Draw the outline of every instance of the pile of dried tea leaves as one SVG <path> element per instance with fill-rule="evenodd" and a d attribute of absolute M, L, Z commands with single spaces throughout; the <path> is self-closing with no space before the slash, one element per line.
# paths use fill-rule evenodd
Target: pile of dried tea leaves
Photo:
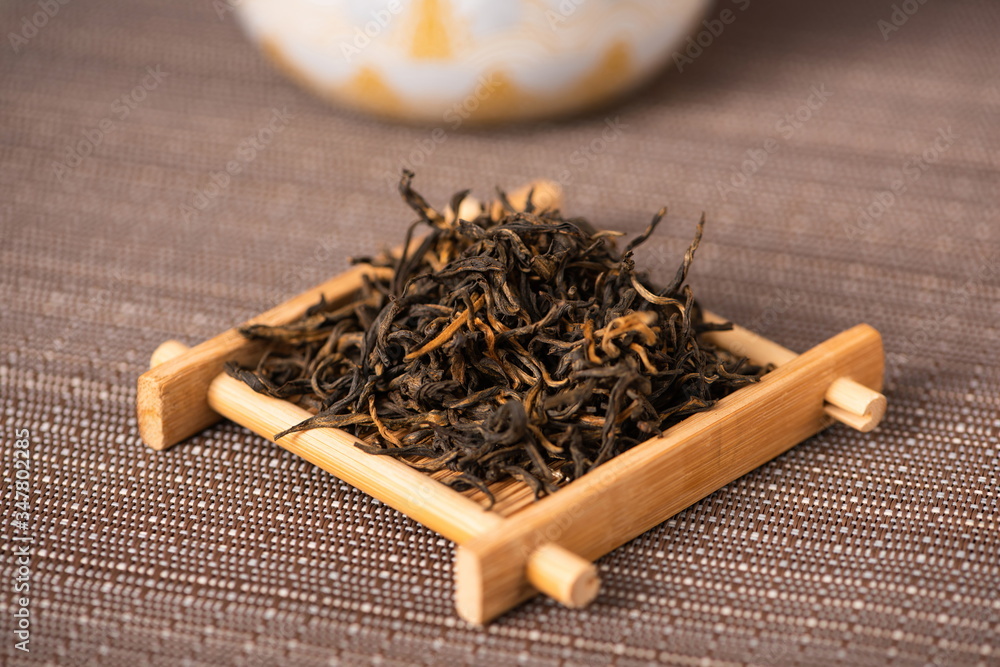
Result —
<path fill-rule="evenodd" d="M 635 269 L 632 250 L 648 238 L 666 214 L 661 209 L 647 229 L 618 253 L 613 240 L 617 233 L 596 230 L 585 220 L 562 218 L 558 211 L 534 210 L 530 197 L 525 212 L 516 212 L 501 192 L 502 207 L 476 207 L 481 213 L 471 221 L 436 212 L 411 186 L 412 174 L 406 172 L 399 187 L 406 202 L 419 216 L 405 238 L 410 251 L 398 259 L 387 255 L 356 260 L 392 269 L 392 278 L 368 280 L 349 305 L 318 303 L 297 322 L 277 327 L 254 325 L 241 330 L 246 337 L 268 341 L 268 350 L 254 369 L 227 364 L 227 372 L 263 394 L 295 401 L 316 415 L 282 434 L 318 427 L 339 427 L 355 433 L 368 453 L 398 457 L 423 471 L 453 470 L 445 482 L 459 489 L 478 488 L 492 500 L 488 484 L 512 476 L 540 496 L 573 479 L 758 378 L 763 371 L 698 339 L 701 332 L 726 328 L 706 323 L 685 281 L 705 223 L 703 218 L 674 278 L 665 288 L 656 289 Z M 467 191 L 454 195 L 449 209 L 459 212 Z M 410 241 L 421 224 L 430 230 L 420 243 Z"/>

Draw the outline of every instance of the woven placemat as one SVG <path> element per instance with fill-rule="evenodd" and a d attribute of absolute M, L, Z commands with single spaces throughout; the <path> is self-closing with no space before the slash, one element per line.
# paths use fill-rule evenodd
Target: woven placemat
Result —
<path fill-rule="evenodd" d="M 331 109 L 273 72 L 218 3 L 93 2 L 6 2 L 0 12 L 0 324 L 5 532 L 0 589 L 1 652 L 10 664 L 559 664 L 1000 664 L 1000 532 L 997 519 L 1000 412 L 1000 221 L 996 204 L 1000 171 L 1000 8 L 989 2 L 905 2 L 905 23 L 890 3 L 739 2 L 736 20 L 681 72 L 674 67 L 622 105 L 569 121 L 486 131 L 450 131 L 429 142 L 433 128 L 392 125 Z M 663 203 L 671 206 L 668 223 L 637 258 L 661 278 L 671 275 L 703 209 L 710 220 L 691 281 L 704 304 L 793 349 L 803 350 L 861 321 L 881 330 L 887 351 L 889 413 L 879 430 L 863 436 L 838 424 L 599 561 L 604 592 L 586 611 L 567 610 L 545 599 L 531 601 L 482 630 L 467 626 L 452 611 L 452 546 L 421 526 L 239 427 L 223 423 L 164 453 L 150 452 L 135 433 L 135 381 L 161 340 L 197 343 L 344 269 L 348 258 L 400 238 L 411 217 L 392 191 L 403 166 L 417 168 L 419 188 L 437 204 L 464 186 L 483 195 L 542 176 L 565 182 L 567 211 L 634 234 Z M 17 507 L 17 451 L 30 451 L 29 504 Z M 30 654 L 16 649 L 21 597 L 29 598 Z M 270 125 L 274 135 L 249 157 L 244 142 Z M 217 175 L 235 158 L 245 164 L 227 183 Z M 34 33 L 26 27 L 41 10 L 52 13 Z M 619 130 L 596 142 L 610 122 Z"/>

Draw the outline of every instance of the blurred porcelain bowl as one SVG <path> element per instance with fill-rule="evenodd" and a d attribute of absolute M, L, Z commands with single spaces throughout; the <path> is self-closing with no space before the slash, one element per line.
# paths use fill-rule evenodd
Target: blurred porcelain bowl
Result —
<path fill-rule="evenodd" d="M 709 0 L 243 0 L 236 5 L 244 27 L 272 60 L 297 81 L 336 103 L 398 119 L 429 123 L 496 122 L 564 114 L 595 106 L 636 86 L 656 71 L 702 15 Z"/>

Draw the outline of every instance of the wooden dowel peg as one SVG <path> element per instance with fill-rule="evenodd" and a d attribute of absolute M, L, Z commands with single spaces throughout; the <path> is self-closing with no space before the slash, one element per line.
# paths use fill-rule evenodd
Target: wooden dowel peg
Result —
<path fill-rule="evenodd" d="M 879 424 L 885 413 L 887 406 L 887 402 L 884 395 L 847 378 L 839 378 L 832 383 L 825 395 L 826 411 L 829 415 L 845 424 L 862 432 L 868 432 L 872 430 Z"/>
<path fill-rule="evenodd" d="M 600 589 L 600 581 L 595 564 L 553 543 L 548 543 L 538 548 L 530 557 L 527 567 L 527 578 L 538 590 L 572 608 L 581 608 L 589 604 L 597 595 Z"/>
<path fill-rule="evenodd" d="M 150 363 L 150 367 L 153 368 L 174 358 L 179 356 L 190 349 L 188 345 L 176 340 L 172 339 L 164 342 L 155 349 L 151 356 Z"/>

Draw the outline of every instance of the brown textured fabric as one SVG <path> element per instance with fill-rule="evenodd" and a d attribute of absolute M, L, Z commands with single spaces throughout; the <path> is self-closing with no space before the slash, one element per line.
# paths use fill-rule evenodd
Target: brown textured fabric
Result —
<path fill-rule="evenodd" d="M 681 73 L 674 66 L 629 102 L 571 121 L 499 130 L 447 132 L 445 142 L 428 142 L 431 129 L 390 125 L 330 109 L 276 74 L 242 36 L 231 15 L 205 3 L 68 2 L 15 52 L 9 36 L 40 9 L 36 2 L 3 3 L 0 54 L 0 384 L 2 388 L 5 533 L 0 591 L 2 653 L 10 663 L 139 664 L 584 664 L 1000 664 L 1000 541 L 997 516 L 1000 415 L 1000 229 L 997 208 L 1000 155 L 1000 12 L 993 2 L 927 2 L 885 40 L 877 22 L 893 20 L 891 2 L 805 3 L 755 0 Z M 887 349 L 889 413 L 878 431 L 864 436 L 837 425 L 599 561 L 604 590 L 592 607 L 576 612 L 538 598 L 482 630 L 464 626 L 452 609 L 452 545 L 404 517 L 233 424 L 221 424 L 164 453 L 150 452 L 136 436 L 134 383 L 157 344 L 170 337 L 196 343 L 345 268 L 345 258 L 399 238 L 411 217 L 390 190 L 401 165 L 418 167 L 417 185 L 436 203 L 466 185 L 483 194 L 539 176 L 565 179 L 569 213 L 586 215 L 603 226 L 638 232 L 661 204 L 670 204 L 670 223 L 642 251 L 660 278 L 670 275 L 702 209 L 710 220 L 692 279 L 704 304 L 799 351 L 863 320 L 882 331 Z M 31 430 L 31 654 L 15 651 L 14 454 L 16 428 Z M 240 155 L 241 142 L 269 123 L 280 132 L 222 188 L 212 178 Z M 87 135 L 101 141 L 78 165 L 69 152 Z M 617 117 L 622 131 L 606 144 L 592 141 Z M 203 195 L 209 206 L 185 217 Z"/>

